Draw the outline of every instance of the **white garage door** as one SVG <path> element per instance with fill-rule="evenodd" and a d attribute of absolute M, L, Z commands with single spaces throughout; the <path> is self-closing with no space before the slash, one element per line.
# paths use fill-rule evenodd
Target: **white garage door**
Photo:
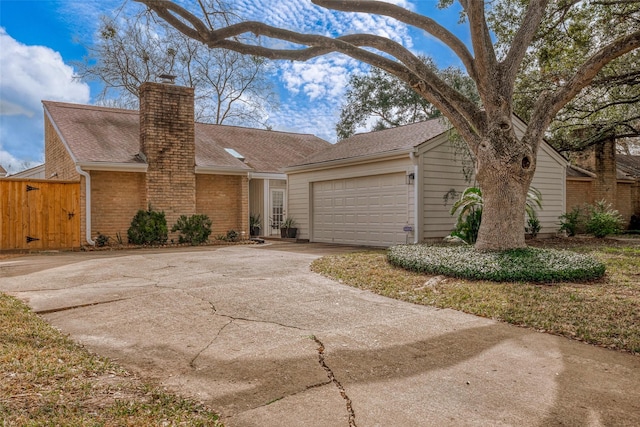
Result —
<path fill-rule="evenodd" d="M 312 241 L 319 242 L 352 244 L 374 246 L 388 246 L 407 242 L 407 233 L 403 230 L 407 223 L 410 210 L 409 197 L 412 186 L 405 184 L 405 173 L 397 173 L 317 182 L 312 185 L 312 202 L 313 206 L 312 225 Z"/>

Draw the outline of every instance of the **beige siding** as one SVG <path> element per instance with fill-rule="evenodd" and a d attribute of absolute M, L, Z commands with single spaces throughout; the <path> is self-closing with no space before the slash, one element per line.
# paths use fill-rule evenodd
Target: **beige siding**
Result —
<path fill-rule="evenodd" d="M 423 175 L 421 180 L 423 201 L 422 212 L 423 222 L 423 239 L 429 239 L 445 237 L 455 227 L 455 218 L 449 214 L 452 204 L 456 199 L 449 199 L 445 206 L 444 196 L 451 190 L 461 193 L 467 187 L 475 184 L 472 177 L 472 182 L 466 182 L 462 174 L 462 162 L 460 156 L 455 155 L 454 149 L 446 138 L 440 137 L 430 143 L 426 144 L 420 151 L 420 162 L 423 168 Z M 554 234 L 558 228 L 558 217 L 564 212 L 565 200 L 565 168 L 562 158 L 551 148 L 544 143 L 538 153 L 537 166 L 532 185 L 542 192 L 542 209 L 537 211 L 541 224 L 541 234 Z M 516 128 L 518 134 L 522 133 Z"/>
<path fill-rule="evenodd" d="M 465 181 L 462 171 L 462 161 L 460 155 L 456 155 L 454 147 L 449 143 L 446 136 L 442 136 L 420 149 L 419 158 L 422 169 L 422 176 L 420 182 L 423 201 L 422 206 L 422 239 L 428 239 L 445 237 L 452 231 L 455 225 L 455 219 L 450 213 L 450 209 L 456 198 L 450 197 L 445 204 L 445 196 L 451 189 L 459 194 L 474 183 Z"/>
<path fill-rule="evenodd" d="M 413 172 L 413 166 L 408 155 L 406 157 L 376 162 L 339 167 L 328 169 L 303 172 L 288 173 L 288 215 L 295 219 L 299 230 L 298 238 L 305 239 L 312 239 L 311 220 L 312 209 L 311 196 L 312 183 L 315 182 L 375 175 L 379 175 L 397 172 L 409 173 Z M 408 209 L 413 213 L 413 201 Z"/>
<path fill-rule="evenodd" d="M 269 180 L 269 184 L 270 188 L 275 189 L 286 189 L 287 185 L 287 181 L 286 180 L 282 180 L 273 179 Z"/>
<path fill-rule="evenodd" d="M 558 231 L 559 225 L 559 221 L 558 217 L 565 212 L 566 176 L 565 166 L 558 161 L 559 154 L 547 145 L 543 144 L 538 153 L 536 171 L 531 185 L 540 191 L 542 195 L 542 209 L 538 209 L 537 211 L 541 226 L 540 235 L 553 235 Z"/>
<path fill-rule="evenodd" d="M 250 207 L 250 215 L 254 216 L 258 215 L 262 218 L 264 210 L 265 210 L 264 181 L 263 179 L 250 179 L 249 189 L 250 199 L 249 203 Z M 264 225 L 260 228 L 264 229 Z"/>

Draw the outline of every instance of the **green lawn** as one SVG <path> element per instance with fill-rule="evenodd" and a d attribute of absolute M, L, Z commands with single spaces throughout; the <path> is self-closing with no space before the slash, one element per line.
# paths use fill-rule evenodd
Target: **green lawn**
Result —
<path fill-rule="evenodd" d="M 530 283 L 472 281 L 410 272 L 390 265 L 387 260 L 385 251 L 372 251 L 325 257 L 315 261 L 312 265 L 313 270 L 348 285 L 368 290 L 389 297 L 419 304 L 453 309 L 534 329 L 543 332 L 560 335 L 608 348 L 640 354 L 640 240 L 621 241 L 589 239 L 555 239 L 547 241 L 542 240 L 531 243 L 539 247 L 560 248 L 588 254 L 605 263 L 607 271 L 603 279 L 584 283 L 564 282 L 545 285 Z"/>

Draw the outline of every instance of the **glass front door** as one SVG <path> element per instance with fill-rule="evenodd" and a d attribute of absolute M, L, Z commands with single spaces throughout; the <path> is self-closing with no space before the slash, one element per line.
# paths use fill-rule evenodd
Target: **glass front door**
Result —
<path fill-rule="evenodd" d="M 271 194 L 271 207 L 270 211 L 271 235 L 280 235 L 280 227 L 283 222 L 285 218 L 284 201 L 284 197 L 285 193 L 283 189 L 272 189 Z"/>

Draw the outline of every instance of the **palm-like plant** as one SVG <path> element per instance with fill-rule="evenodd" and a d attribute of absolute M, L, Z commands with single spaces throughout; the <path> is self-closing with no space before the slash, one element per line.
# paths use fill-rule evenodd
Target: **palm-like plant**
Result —
<path fill-rule="evenodd" d="M 475 243 L 480 225 L 483 206 L 482 190 L 478 187 L 468 187 L 462 194 L 459 200 L 454 203 L 450 211 L 451 215 L 457 215 L 457 221 L 455 230 L 450 234 L 460 238 L 469 244 Z M 525 209 L 528 219 L 537 219 L 536 208 L 542 208 L 542 196 L 540 191 L 534 187 L 530 187 L 527 194 Z"/>

